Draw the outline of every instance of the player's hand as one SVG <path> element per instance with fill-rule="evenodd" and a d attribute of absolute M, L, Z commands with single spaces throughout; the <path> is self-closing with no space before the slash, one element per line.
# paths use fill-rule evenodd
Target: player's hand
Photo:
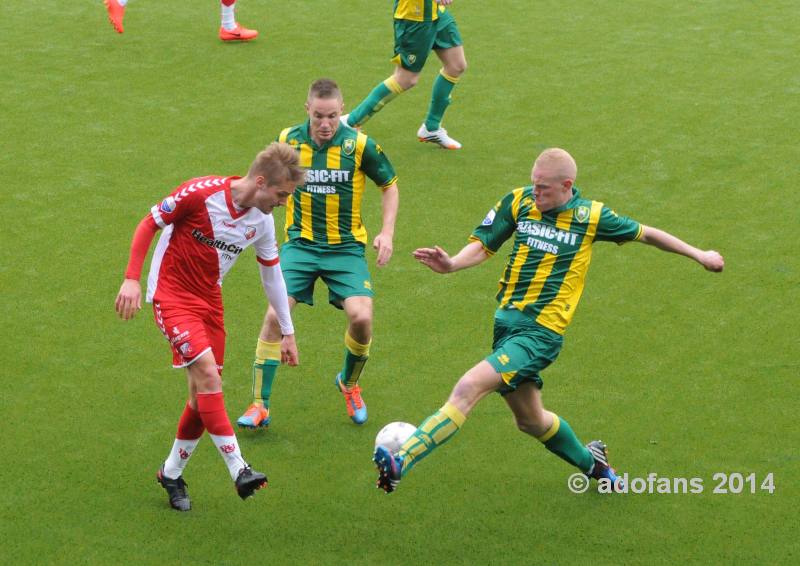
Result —
<path fill-rule="evenodd" d="M 420 248 L 412 252 L 413 257 L 437 273 L 448 273 L 452 271 L 453 266 L 453 262 L 450 256 L 438 245 L 433 248 Z"/>
<path fill-rule="evenodd" d="M 452 4 L 453 0 L 436 0 L 439 5 L 443 6 L 447 6 Z"/>
<path fill-rule="evenodd" d="M 377 252 L 377 258 L 376 262 L 378 267 L 382 267 L 388 264 L 393 252 L 393 246 L 392 237 L 382 233 L 380 233 L 374 240 L 373 247 Z"/>
<path fill-rule="evenodd" d="M 138 280 L 130 279 L 125 279 L 122 284 L 119 292 L 116 298 L 115 305 L 115 309 L 120 318 L 127 320 L 131 319 L 142 308 L 141 303 L 141 288 Z"/>
<path fill-rule="evenodd" d="M 299 363 L 299 355 L 296 344 L 294 335 L 283 335 L 281 342 L 281 363 L 291 366 L 297 366 Z"/>
<path fill-rule="evenodd" d="M 721 254 L 713 250 L 703 251 L 698 261 L 703 265 L 706 270 L 714 272 L 719 272 L 723 271 L 724 265 L 724 259 Z"/>

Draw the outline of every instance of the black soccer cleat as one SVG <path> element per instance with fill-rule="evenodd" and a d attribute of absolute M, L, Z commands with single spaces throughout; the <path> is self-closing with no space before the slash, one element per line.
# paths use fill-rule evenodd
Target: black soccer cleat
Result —
<path fill-rule="evenodd" d="M 162 466 L 157 473 L 157 480 L 168 493 L 170 506 L 175 510 L 184 512 L 191 510 L 191 503 L 186 489 L 188 484 L 183 480 L 182 475 L 175 479 L 167 478 L 164 474 L 164 466 Z"/>
<path fill-rule="evenodd" d="M 599 481 L 604 479 L 610 482 L 615 492 L 623 488 L 622 482 L 608 462 L 608 454 L 607 445 L 600 439 L 587 443 L 586 447 L 590 452 L 594 460 L 594 464 L 591 471 L 592 472 L 586 475 Z"/>
<path fill-rule="evenodd" d="M 253 495 L 255 491 L 267 486 L 268 481 L 265 474 L 252 470 L 248 465 L 240 470 L 235 481 L 235 487 L 238 494 L 243 500 Z"/>
<path fill-rule="evenodd" d="M 396 457 L 392 454 L 390 450 L 383 446 L 377 446 L 374 453 L 373 459 L 379 472 L 379 476 L 376 483 L 377 487 L 384 490 L 387 494 L 393 492 L 397 487 L 401 478 L 401 464 Z"/>

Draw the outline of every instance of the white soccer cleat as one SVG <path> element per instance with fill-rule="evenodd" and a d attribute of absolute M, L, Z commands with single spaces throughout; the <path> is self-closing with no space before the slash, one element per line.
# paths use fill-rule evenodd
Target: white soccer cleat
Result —
<path fill-rule="evenodd" d="M 462 148 L 462 144 L 450 137 L 445 129 L 441 127 L 433 131 L 429 131 L 423 123 L 418 130 L 417 135 L 420 142 L 428 142 L 437 144 L 443 148 L 453 150 Z"/>

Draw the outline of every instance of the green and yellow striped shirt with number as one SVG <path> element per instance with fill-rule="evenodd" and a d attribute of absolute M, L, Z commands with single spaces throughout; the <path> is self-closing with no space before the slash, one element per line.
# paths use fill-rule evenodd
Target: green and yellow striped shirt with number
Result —
<path fill-rule="evenodd" d="M 319 148 L 309 135 L 309 124 L 307 120 L 304 124 L 284 129 L 277 139 L 292 145 L 299 153 L 300 165 L 307 169 L 305 184 L 297 187 L 294 193 L 287 201 L 285 229 L 287 240 L 299 238 L 321 244 L 332 245 L 359 243 L 363 245 L 367 244 L 367 232 L 362 220 L 361 207 L 367 177 L 384 190 L 396 182 L 397 177 L 391 164 L 379 145 L 366 135 L 352 128 L 339 126 L 332 140 Z"/>
<path fill-rule="evenodd" d="M 423 21 L 434 21 L 438 19 L 440 13 L 446 9 L 438 5 L 436 0 L 395 0 L 394 15 L 394 19 L 399 19 L 422 22 Z"/>
<path fill-rule="evenodd" d="M 596 241 L 610 241 L 621 243 L 640 238 L 642 228 L 638 222 L 618 215 L 602 203 L 581 198 L 577 189 L 573 188 L 573 196 L 565 205 L 543 213 L 536 208 L 531 185 L 513 190 L 497 203 L 470 237 L 470 241 L 480 241 L 488 254 L 494 254 L 504 242 L 514 236 L 513 246 L 496 295 L 500 308 L 509 309 L 514 308 L 530 316 L 539 324 L 560 334 L 564 333 L 573 316 L 581 296 L 592 253 L 592 244 Z"/>

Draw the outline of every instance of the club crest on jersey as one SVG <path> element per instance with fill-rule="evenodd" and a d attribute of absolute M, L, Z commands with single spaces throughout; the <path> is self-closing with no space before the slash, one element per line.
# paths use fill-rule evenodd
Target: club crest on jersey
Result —
<path fill-rule="evenodd" d="M 342 149 L 346 155 L 350 155 L 354 152 L 355 148 L 355 140 L 351 139 L 345 139 L 342 145 Z"/>
<path fill-rule="evenodd" d="M 162 201 L 160 205 L 160 210 L 165 213 L 170 213 L 174 211 L 176 206 L 176 202 L 173 196 L 169 196 Z"/>
<path fill-rule="evenodd" d="M 491 209 L 483 220 L 481 224 L 483 226 L 487 226 L 492 225 L 495 218 L 496 213 L 494 209 Z"/>
<path fill-rule="evenodd" d="M 246 227 L 245 236 L 246 240 L 249 240 L 253 238 L 256 234 L 256 227 L 254 226 L 248 226 Z"/>
<path fill-rule="evenodd" d="M 581 223 L 585 223 L 589 219 L 590 215 L 590 211 L 589 207 L 585 206 L 580 206 L 575 209 L 574 215 L 577 222 Z"/>

